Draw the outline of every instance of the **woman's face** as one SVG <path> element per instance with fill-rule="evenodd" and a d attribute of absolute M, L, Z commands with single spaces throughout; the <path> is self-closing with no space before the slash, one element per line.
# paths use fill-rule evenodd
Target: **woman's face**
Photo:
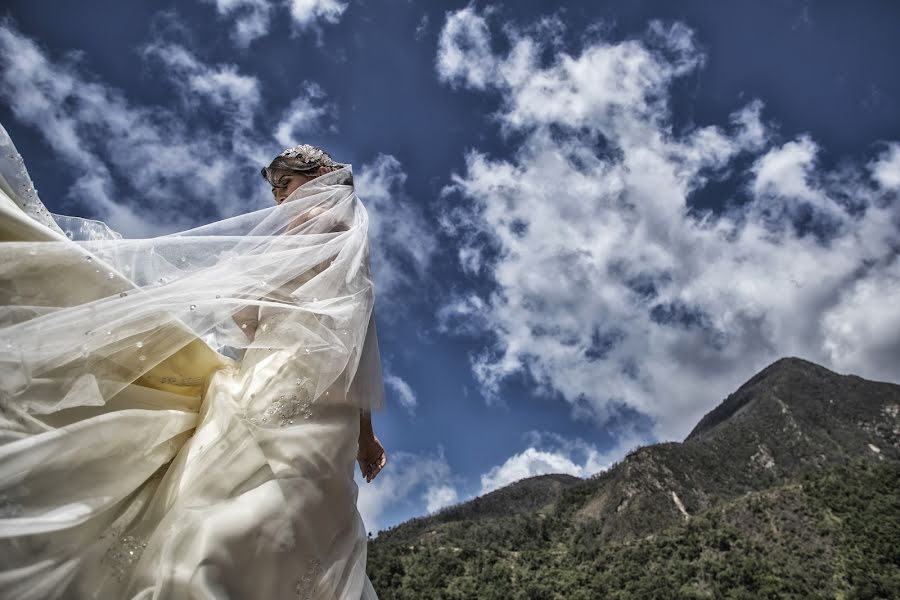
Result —
<path fill-rule="evenodd" d="M 273 180 L 278 185 L 271 188 L 276 204 L 280 205 L 285 199 L 299 187 L 315 178 L 315 176 L 304 175 L 294 171 L 283 170 L 279 169 L 272 172 Z"/>

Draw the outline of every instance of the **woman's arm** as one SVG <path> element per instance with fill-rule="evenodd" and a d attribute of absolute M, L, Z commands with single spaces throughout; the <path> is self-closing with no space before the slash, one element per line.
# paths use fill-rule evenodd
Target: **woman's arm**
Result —
<path fill-rule="evenodd" d="M 371 413 L 364 409 L 360 409 L 360 432 L 359 436 L 362 440 L 363 437 L 374 436 L 371 419 Z"/>
<path fill-rule="evenodd" d="M 259 305 L 246 305 L 232 314 L 232 318 L 250 340 L 254 340 L 259 318 Z M 314 206 L 309 210 L 295 218 L 288 227 L 288 233 L 293 235 L 295 229 L 315 217 L 325 214 L 327 210 L 320 206 Z M 291 281 L 282 286 L 288 294 L 301 284 L 297 282 L 308 280 L 308 274 L 304 272 L 299 274 Z M 317 274 L 329 266 L 332 261 L 328 260 L 311 268 Z M 346 226 L 339 229 L 340 225 L 331 231 L 346 230 Z M 266 294 L 260 298 L 267 298 Z"/>
<path fill-rule="evenodd" d="M 362 474 L 368 483 L 375 478 L 386 464 L 386 457 L 384 449 L 373 430 L 371 420 L 371 414 L 367 411 L 360 409 L 360 430 L 358 442 L 358 461 Z"/>
<path fill-rule="evenodd" d="M 334 233 L 344 231 L 348 231 L 349 227 L 344 223 L 339 221 L 335 223 L 333 218 L 329 213 L 329 209 L 322 206 L 314 206 L 294 219 L 290 224 L 288 231 L 291 234 L 296 234 L 295 229 L 314 218 L 319 218 L 328 219 L 322 228 L 328 227 L 327 233 Z M 315 274 L 319 274 L 330 266 L 336 257 L 332 257 L 310 268 Z"/>

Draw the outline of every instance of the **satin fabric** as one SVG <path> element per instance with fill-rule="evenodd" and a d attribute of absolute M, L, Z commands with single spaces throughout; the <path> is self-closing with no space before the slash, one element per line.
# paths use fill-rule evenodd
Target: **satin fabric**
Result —
<path fill-rule="evenodd" d="M 340 377 L 314 404 L 306 403 L 301 382 L 310 375 L 299 350 L 249 348 L 239 361 L 219 353 L 199 339 L 189 339 L 177 353 L 167 357 L 107 401 L 98 390 L 104 383 L 87 376 L 75 383 L 61 403 L 51 408 L 0 400 L 4 426 L 0 449 L 0 597 L 21 599 L 90 598 L 377 599 L 365 572 L 367 536 L 356 503 L 358 490 L 354 478 L 360 410 L 347 397 Z M 58 239 L 59 233 L 29 217 L 0 189 L 0 238 L 4 241 Z M 58 298 L 59 306 L 82 304 L 95 274 L 79 260 L 71 263 L 64 277 L 47 277 L 29 282 Z M 257 331 L 278 330 L 280 314 L 261 310 Z M 173 322 L 171 335 L 190 336 L 190 331 Z M 41 382 L 31 381 L 32 397 L 38 399 Z"/>

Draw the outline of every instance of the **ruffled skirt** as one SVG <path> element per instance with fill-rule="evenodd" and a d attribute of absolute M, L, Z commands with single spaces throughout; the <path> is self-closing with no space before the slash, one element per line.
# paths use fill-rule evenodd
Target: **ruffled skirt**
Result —
<path fill-rule="evenodd" d="M 310 404 L 291 391 L 303 378 L 291 369 L 291 357 L 261 352 L 241 366 L 232 363 L 211 372 L 201 399 L 132 384 L 103 407 L 80 407 L 43 417 L 56 428 L 0 446 L 0 469 L 5 491 L 0 498 L 0 596 L 7 598 L 235 598 L 248 599 L 377 598 L 365 573 L 367 535 L 356 505 L 358 489 L 353 477 L 359 428 L 358 408 L 339 401 Z"/>

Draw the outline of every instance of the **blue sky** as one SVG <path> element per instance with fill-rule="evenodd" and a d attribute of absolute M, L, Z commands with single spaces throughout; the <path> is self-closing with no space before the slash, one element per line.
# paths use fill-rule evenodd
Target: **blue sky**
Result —
<path fill-rule="evenodd" d="M 636 445 L 683 438 L 697 420 L 753 374 L 781 356 L 794 355 L 872 379 L 899 381 L 900 346 L 900 83 L 892 57 L 900 55 L 900 10 L 894 2 L 531 2 L 489 3 L 331 0 L 200 0 L 193 2 L 6 2 L 0 14 L 0 119 L 23 154 L 43 201 L 55 212 L 103 219 L 128 236 L 149 235 L 181 229 L 271 203 L 257 168 L 284 147 L 303 142 L 320 145 L 355 169 L 359 194 L 372 215 L 379 336 L 390 408 L 375 417 L 375 430 L 389 452 L 388 466 L 371 485 L 360 480 L 359 509 L 373 532 L 530 475 L 554 471 L 586 476 L 606 468 Z"/>

